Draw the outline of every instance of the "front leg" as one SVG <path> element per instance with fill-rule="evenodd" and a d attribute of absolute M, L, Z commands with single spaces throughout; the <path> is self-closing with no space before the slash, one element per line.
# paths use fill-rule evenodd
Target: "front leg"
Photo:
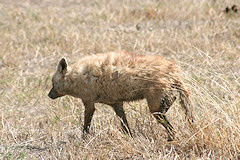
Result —
<path fill-rule="evenodd" d="M 112 106 L 114 110 L 117 115 L 121 120 L 122 130 L 123 128 L 124 132 L 128 134 L 132 137 L 133 137 L 128 124 L 125 113 L 123 107 L 123 103 L 116 103 L 114 104 L 110 104 L 108 105 Z"/>
<path fill-rule="evenodd" d="M 92 118 L 95 110 L 94 103 L 90 101 L 83 101 L 84 105 L 85 105 L 84 120 L 84 132 L 89 133 L 89 130 L 91 123 Z"/>

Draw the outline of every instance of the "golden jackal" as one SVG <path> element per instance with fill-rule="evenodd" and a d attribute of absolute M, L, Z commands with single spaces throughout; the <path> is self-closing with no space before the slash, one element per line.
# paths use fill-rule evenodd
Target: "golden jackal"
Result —
<path fill-rule="evenodd" d="M 94 103 L 103 103 L 112 106 L 117 115 L 121 118 L 121 124 L 124 131 L 132 136 L 123 108 L 123 102 L 127 102 L 146 98 L 150 111 L 154 116 L 166 129 L 168 134 L 169 140 L 173 140 L 175 132 L 172 126 L 166 118 L 166 113 L 175 100 L 178 95 L 181 106 L 184 108 L 186 116 L 190 122 L 193 120 L 191 113 L 188 108 L 190 104 L 189 93 L 185 88 L 178 74 L 178 69 L 174 65 L 174 63 L 158 55 L 142 55 L 124 52 L 112 52 L 110 53 L 103 53 L 84 57 L 72 66 L 68 66 L 66 59 L 62 58 L 57 66 L 57 70 L 52 79 L 53 86 L 48 96 L 53 99 L 66 95 L 70 95 L 79 98 L 81 98 L 85 106 L 84 131 L 88 133 L 92 117 L 95 110 Z"/>

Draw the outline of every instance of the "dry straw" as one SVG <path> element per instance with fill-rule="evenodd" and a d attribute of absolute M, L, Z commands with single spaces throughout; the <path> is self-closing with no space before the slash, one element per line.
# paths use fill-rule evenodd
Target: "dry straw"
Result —
<path fill-rule="evenodd" d="M 240 17 L 238 12 L 224 12 L 227 6 L 240 5 L 238 0 L 224 1 L 198 1 L 194 0 L 164 1 L 136 0 L 120 1 L 116 0 L 92 1 L 79 0 L 23 1 L 0 1 L 0 122 L 0 159 L 238 159 L 240 155 L 240 104 L 239 100 L 240 32 L 239 27 Z M 46 96 L 51 86 L 51 76 L 59 59 L 64 56 L 69 60 L 69 64 L 73 64 L 80 56 L 101 52 L 125 50 L 131 52 L 149 54 L 158 54 L 174 61 L 180 66 L 182 77 L 190 90 L 193 103 L 193 110 L 196 120 L 193 126 L 189 126 L 184 117 L 178 103 L 174 104 L 167 114 L 171 122 L 177 131 L 178 143 L 166 143 L 166 134 L 162 126 L 158 124 L 148 110 L 146 100 L 129 103 L 124 104 L 129 124 L 133 131 L 133 139 L 123 133 L 118 119 L 113 110 L 108 105 L 98 104 L 89 135 L 82 136 L 83 115 L 84 111 L 81 100 L 66 96 L 55 101 L 51 100 Z"/>

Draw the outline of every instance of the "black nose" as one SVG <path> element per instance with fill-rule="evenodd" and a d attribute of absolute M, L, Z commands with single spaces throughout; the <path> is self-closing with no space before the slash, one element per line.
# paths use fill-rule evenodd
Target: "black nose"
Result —
<path fill-rule="evenodd" d="M 60 97 L 56 90 L 55 91 L 54 86 L 49 93 L 48 95 L 51 99 L 55 99 L 59 97 Z"/>

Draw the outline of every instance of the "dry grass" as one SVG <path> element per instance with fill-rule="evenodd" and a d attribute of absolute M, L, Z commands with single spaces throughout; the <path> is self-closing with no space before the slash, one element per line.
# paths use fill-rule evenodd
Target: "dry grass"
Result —
<path fill-rule="evenodd" d="M 235 4 L 240 5 L 239 1 L 211 0 L 154 1 L 146 0 L 125 1 L 111 0 L 98 1 L 76 0 L 63 1 L 51 0 L 35 0 L 19 1 L 10 0 L 0 2 L 0 132 L 0 159 L 199 159 L 240 159 L 240 104 L 239 100 L 240 50 L 240 13 L 223 13 L 224 7 Z M 58 60 L 63 56 L 67 57 L 71 63 L 84 54 L 92 54 L 94 53 L 122 50 L 139 53 L 159 54 L 175 61 L 182 69 L 183 76 L 192 93 L 194 114 L 197 120 L 192 128 L 186 122 L 177 102 L 169 111 L 168 115 L 170 120 L 178 132 L 178 143 L 166 143 L 166 133 L 162 126 L 156 122 L 149 112 L 145 101 L 126 103 L 125 108 L 128 120 L 133 131 L 134 137 L 133 139 L 123 134 L 118 119 L 112 109 L 105 105 L 99 104 L 95 113 L 89 135 L 85 137 L 82 136 L 83 114 L 84 108 L 80 99 L 67 96 L 53 101 L 46 96 L 51 86 L 51 76 L 54 71 Z"/>

